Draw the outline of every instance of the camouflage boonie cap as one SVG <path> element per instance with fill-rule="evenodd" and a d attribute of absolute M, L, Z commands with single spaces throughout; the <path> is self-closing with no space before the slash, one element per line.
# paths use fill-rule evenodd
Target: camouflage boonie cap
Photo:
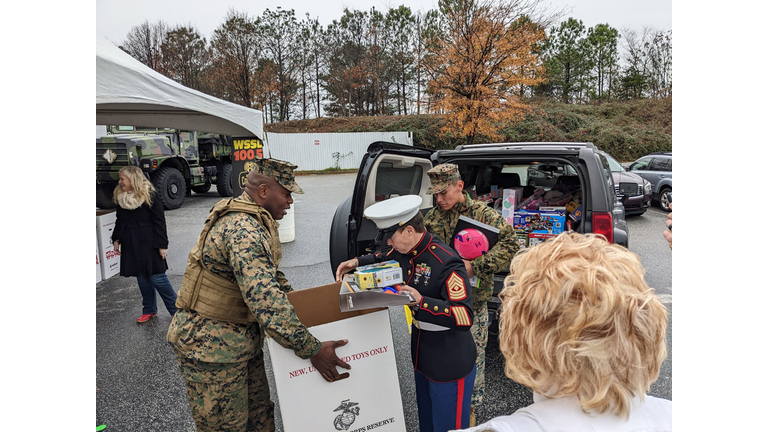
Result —
<path fill-rule="evenodd" d="M 304 192 L 295 181 L 293 170 L 297 168 L 297 166 L 285 161 L 274 159 L 263 158 L 261 159 L 255 159 L 253 168 L 251 170 L 274 179 L 281 185 L 291 192 L 299 194 L 303 194 Z"/>
<path fill-rule="evenodd" d="M 427 172 L 430 179 L 431 185 L 426 194 L 436 194 L 442 192 L 452 183 L 460 179 L 458 168 L 458 165 L 454 164 L 441 164 L 434 167 Z"/>

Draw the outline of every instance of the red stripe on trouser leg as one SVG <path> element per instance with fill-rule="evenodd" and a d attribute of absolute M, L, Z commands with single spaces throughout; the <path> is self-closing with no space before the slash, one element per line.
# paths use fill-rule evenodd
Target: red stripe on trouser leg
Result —
<path fill-rule="evenodd" d="M 462 420 L 462 407 L 464 395 L 464 383 L 465 379 L 461 377 L 461 379 L 457 381 L 457 397 L 456 420 L 456 429 L 461 429 L 462 427 L 461 418 Z"/>

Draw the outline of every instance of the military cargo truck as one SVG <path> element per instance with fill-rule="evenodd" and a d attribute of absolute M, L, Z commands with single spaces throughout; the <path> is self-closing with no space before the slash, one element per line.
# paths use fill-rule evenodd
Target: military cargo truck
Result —
<path fill-rule="evenodd" d="M 119 181 L 118 171 L 124 166 L 131 165 L 138 166 L 152 182 L 156 189 L 165 209 L 176 209 L 182 205 L 186 196 L 192 192 L 205 193 L 209 191 L 212 184 L 216 184 L 219 195 L 225 197 L 233 195 L 232 168 L 232 148 L 228 137 L 222 135 L 159 128 L 138 128 L 131 126 L 109 126 L 108 134 L 96 140 L 96 203 L 99 208 L 114 208 L 112 194 Z"/>

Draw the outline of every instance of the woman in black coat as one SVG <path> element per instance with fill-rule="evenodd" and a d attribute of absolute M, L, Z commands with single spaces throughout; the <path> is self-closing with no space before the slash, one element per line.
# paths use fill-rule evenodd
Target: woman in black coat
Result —
<path fill-rule="evenodd" d="M 157 307 L 155 291 L 160 295 L 169 313 L 174 316 L 176 309 L 176 294 L 165 273 L 168 268 L 166 260 L 168 241 L 162 201 L 155 198 L 155 189 L 139 168 L 135 166 L 127 166 L 119 170 L 119 182 L 114 192 L 114 201 L 118 204 L 116 225 L 112 235 L 115 253 L 121 256 L 120 275 L 125 277 L 136 276 L 143 299 L 143 311 L 137 322 L 145 322 L 157 315 Z"/>

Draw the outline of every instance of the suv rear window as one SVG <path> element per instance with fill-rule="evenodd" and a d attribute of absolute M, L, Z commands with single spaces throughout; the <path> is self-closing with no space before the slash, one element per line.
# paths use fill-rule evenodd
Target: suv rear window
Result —
<path fill-rule="evenodd" d="M 405 168 L 394 168 L 393 163 L 389 162 L 381 162 L 377 168 L 375 190 L 375 201 L 381 201 L 392 197 L 401 196 L 412 194 L 419 194 L 420 186 L 422 182 L 423 172 L 423 168 L 418 165 Z"/>
<path fill-rule="evenodd" d="M 511 206 L 502 204 L 505 189 L 516 189 L 516 209 L 537 213 L 540 209 L 547 208 L 543 212 L 561 212 L 566 217 L 577 209 L 584 199 L 581 191 L 582 187 L 577 169 L 568 162 L 560 160 L 514 161 L 487 161 L 457 162 L 465 189 L 474 199 L 486 202 L 487 205 L 506 217 L 504 210 Z M 581 218 L 578 215 L 571 219 L 561 221 L 563 231 L 568 228 L 579 231 Z M 534 201 L 523 202 L 529 198 Z M 521 232 L 518 237 L 526 235 Z"/>
<path fill-rule="evenodd" d="M 672 158 L 653 158 L 647 170 L 654 171 L 663 171 L 668 172 L 672 171 Z"/>

